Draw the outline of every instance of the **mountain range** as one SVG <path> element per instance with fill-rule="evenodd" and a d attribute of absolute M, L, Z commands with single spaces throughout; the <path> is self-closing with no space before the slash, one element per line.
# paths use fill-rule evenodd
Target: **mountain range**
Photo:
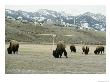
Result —
<path fill-rule="evenodd" d="M 76 16 L 69 15 L 64 12 L 59 12 L 51 10 L 45 9 L 39 9 L 38 11 L 34 12 L 30 12 L 19 10 L 17 10 L 5 9 L 5 17 L 10 19 L 11 20 L 15 20 L 27 22 L 33 22 L 33 23 L 37 22 L 41 25 L 45 24 L 43 23 L 51 24 L 63 27 L 71 27 L 81 29 L 86 29 L 98 31 L 106 31 L 106 16 L 100 14 L 96 14 L 89 12 L 85 12 L 84 14 L 80 14 Z"/>

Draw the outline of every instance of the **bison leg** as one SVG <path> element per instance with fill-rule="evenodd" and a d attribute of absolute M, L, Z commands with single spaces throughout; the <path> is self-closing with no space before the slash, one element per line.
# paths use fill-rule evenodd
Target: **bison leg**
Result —
<path fill-rule="evenodd" d="M 85 55 L 88 55 L 89 51 L 85 51 Z"/>
<path fill-rule="evenodd" d="M 16 49 L 16 54 L 18 54 L 19 44 Z"/>
<path fill-rule="evenodd" d="M 60 59 L 62 55 L 60 53 Z"/>
<path fill-rule="evenodd" d="M 88 52 L 85 51 L 85 55 L 88 55 Z"/>
<path fill-rule="evenodd" d="M 76 49 L 73 51 L 76 52 Z"/>
<path fill-rule="evenodd" d="M 62 51 L 61 50 L 57 50 L 57 54 L 61 59 L 62 53 Z"/>
<path fill-rule="evenodd" d="M 102 55 L 102 50 L 101 53 Z"/>
<path fill-rule="evenodd" d="M 103 49 L 103 54 L 104 52 L 104 47 Z"/>
<path fill-rule="evenodd" d="M 14 49 L 13 51 L 14 55 L 16 51 Z"/>
<path fill-rule="evenodd" d="M 64 50 L 64 57 L 65 55 L 67 59 L 68 58 L 66 50 Z"/>
<path fill-rule="evenodd" d="M 63 53 L 61 50 L 59 53 L 60 59 Z"/>
<path fill-rule="evenodd" d="M 103 52 L 104 54 L 104 51 Z"/>
<path fill-rule="evenodd" d="M 100 54 L 100 51 L 98 51 L 98 54 Z"/>
<path fill-rule="evenodd" d="M 82 54 L 86 53 L 85 52 L 85 50 L 83 50 Z"/>

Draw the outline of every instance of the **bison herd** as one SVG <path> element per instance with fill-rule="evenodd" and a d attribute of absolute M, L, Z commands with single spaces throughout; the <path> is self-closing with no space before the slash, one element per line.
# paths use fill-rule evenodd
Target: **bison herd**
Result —
<path fill-rule="evenodd" d="M 53 56 L 56 58 L 61 58 L 62 57 L 62 53 L 66 58 L 68 58 L 66 48 L 65 50 L 66 47 L 64 43 L 60 41 L 60 43 L 59 41 L 55 50 L 53 50 Z M 7 49 L 8 54 L 10 54 L 15 53 L 13 54 L 18 53 L 19 45 L 18 41 L 14 40 L 12 40 L 8 43 L 10 43 L 8 48 Z M 98 45 L 94 51 L 94 54 L 100 54 L 104 53 L 104 47 L 100 45 L 99 46 Z M 89 47 L 87 45 L 83 45 L 85 46 L 82 46 L 82 54 L 88 55 L 89 51 Z M 70 50 L 71 52 L 75 52 L 76 54 L 76 49 L 75 45 L 70 45 Z"/>
<path fill-rule="evenodd" d="M 68 58 L 66 48 L 65 50 L 65 46 L 64 43 L 60 42 L 57 44 L 57 46 L 55 50 L 53 50 L 53 56 L 56 58 L 61 58 L 61 57 L 64 52 L 64 57 L 65 55 L 67 59 Z M 100 54 L 104 53 L 104 47 L 100 45 L 101 46 L 97 46 L 94 52 L 96 54 Z M 85 53 L 83 54 L 88 55 L 89 51 L 89 47 L 85 45 L 86 46 L 82 46 L 82 54 Z M 76 54 L 76 47 L 74 45 L 70 45 L 70 48 L 71 52 L 75 52 Z"/>
<path fill-rule="evenodd" d="M 61 58 L 62 54 L 64 53 L 64 57 L 65 55 L 67 59 L 68 58 L 66 48 L 65 50 L 65 45 L 61 42 L 59 43 L 58 43 L 56 48 L 57 49 L 53 50 L 53 56 L 56 58 Z M 100 45 L 101 46 L 97 46 L 94 52 L 96 54 L 100 54 L 104 53 L 104 47 Z M 85 53 L 83 54 L 88 55 L 89 51 L 89 47 L 85 45 L 86 46 L 82 46 L 82 54 Z M 76 47 L 73 45 L 71 45 L 70 48 L 71 52 L 75 52 L 76 54 Z"/>

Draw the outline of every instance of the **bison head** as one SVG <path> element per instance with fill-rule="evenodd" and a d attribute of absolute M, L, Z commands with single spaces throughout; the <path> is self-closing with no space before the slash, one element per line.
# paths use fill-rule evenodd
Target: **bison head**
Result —
<path fill-rule="evenodd" d="M 53 55 L 55 58 L 59 58 L 59 55 L 56 50 L 53 50 Z"/>
<path fill-rule="evenodd" d="M 7 50 L 8 54 L 12 54 L 12 50 L 11 47 L 8 47 Z"/>

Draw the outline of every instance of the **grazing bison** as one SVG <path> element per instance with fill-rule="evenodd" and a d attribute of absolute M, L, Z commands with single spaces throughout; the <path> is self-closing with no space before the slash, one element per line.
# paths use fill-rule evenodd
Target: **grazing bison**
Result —
<path fill-rule="evenodd" d="M 9 47 L 7 48 L 8 54 L 12 54 L 12 51 L 15 55 L 15 52 L 18 53 L 19 45 L 18 41 L 12 40 L 11 39 Z"/>
<path fill-rule="evenodd" d="M 99 54 L 102 53 L 100 54 L 104 53 L 104 47 L 102 46 L 97 46 L 94 52 L 95 54 Z"/>
<path fill-rule="evenodd" d="M 70 48 L 71 52 L 76 52 L 76 47 L 73 45 L 71 45 Z"/>
<path fill-rule="evenodd" d="M 89 47 L 88 46 L 84 46 L 82 47 L 83 53 L 85 53 L 86 56 L 89 52 Z"/>
<path fill-rule="evenodd" d="M 64 52 L 64 56 L 66 56 L 66 59 L 67 57 L 68 59 L 66 50 L 61 50 L 55 49 L 57 50 L 53 50 L 53 56 L 56 58 L 61 58 L 61 57 Z"/>
<path fill-rule="evenodd" d="M 60 59 L 63 53 L 64 53 L 64 57 L 65 55 L 67 59 L 68 58 L 67 53 L 66 49 L 65 51 L 65 47 L 64 43 L 60 42 L 57 44 L 57 46 L 56 50 L 53 50 L 53 55 L 55 58 L 59 58 L 60 56 Z"/>

